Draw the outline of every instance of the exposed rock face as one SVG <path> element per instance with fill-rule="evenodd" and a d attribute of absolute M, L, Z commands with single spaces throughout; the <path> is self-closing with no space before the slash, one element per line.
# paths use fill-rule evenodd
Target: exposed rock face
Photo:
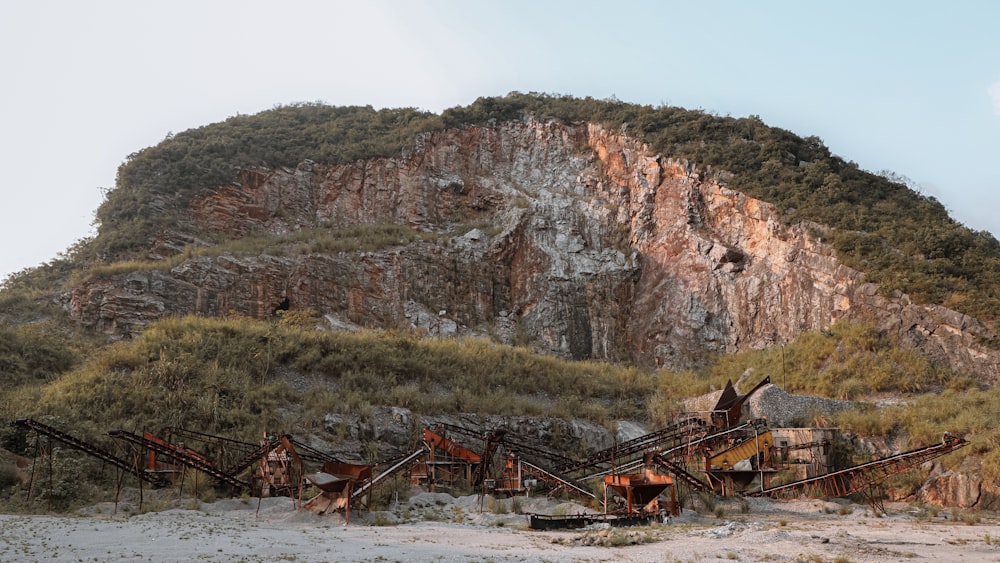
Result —
<path fill-rule="evenodd" d="M 912 305 L 904 298 L 886 299 L 858 272 L 840 264 L 817 236 L 823 228 L 813 225 L 783 226 L 770 205 L 727 188 L 724 175 L 705 174 L 682 162 L 647 154 L 645 146 L 623 134 L 592 125 L 567 126 L 529 121 L 425 134 L 404 156 L 331 166 L 305 162 L 295 169 L 245 170 L 238 185 L 224 186 L 191 203 L 189 233 L 166 233 L 151 253 L 166 255 L 200 239 L 396 223 L 442 236 L 366 252 L 277 251 L 251 256 L 193 256 L 168 271 L 137 272 L 89 281 L 64 295 L 65 305 L 79 322 L 110 333 L 127 334 L 166 314 L 235 312 L 264 318 L 286 299 L 293 309 L 313 308 L 336 324 L 421 329 L 436 335 L 486 334 L 504 342 L 526 342 L 542 351 L 572 358 L 631 359 L 672 368 L 686 368 L 703 361 L 707 354 L 766 347 L 790 341 L 803 331 L 823 329 L 839 318 L 871 321 L 930 356 L 993 384 L 1000 375 L 1000 355 L 976 344 L 991 331 L 976 320 L 941 307 Z"/>
<path fill-rule="evenodd" d="M 981 458 L 966 457 L 957 470 L 944 470 L 940 462 L 936 461 L 927 463 L 924 468 L 929 471 L 930 477 L 924 484 L 919 492 L 920 500 L 936 506 L 956 506 L 962 508 L 970 508 L 975 507 L 981 510 L 995 510 L 997 503 L 997 494 L 984 491 L 983 482 L 981 478 Z"/>

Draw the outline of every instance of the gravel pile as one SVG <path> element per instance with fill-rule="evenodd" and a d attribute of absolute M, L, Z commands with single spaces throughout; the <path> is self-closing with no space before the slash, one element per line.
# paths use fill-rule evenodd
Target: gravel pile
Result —
<path fill-rule="evenodd" d="M 749 398 L 744 406 L 744 410 L 749 412 L 749 418 L 761 418 L 766 417 L 771 428 L 813 426 L 812 422 L 818 414 L 827 417 L 841 411 L 855 407 L 854 402 L 790 394 L 772 384 L 760 389 Z"/>

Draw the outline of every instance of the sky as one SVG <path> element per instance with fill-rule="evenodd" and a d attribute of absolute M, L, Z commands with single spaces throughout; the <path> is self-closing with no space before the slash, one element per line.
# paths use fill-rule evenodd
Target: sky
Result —
<path fill-rule="evenodd" d="M 0 4 L 0 200 L 7 213 L 0 225 L 0 278 L 53 259 L 95 231 L 94 215 L 127 155 L 158 143 L 169 134 L 295 102 L 418 108 L 436 111 L 515 91 L 610 98 L 641 104 L 665 104 L 738 117 L 758 115 L 768 124 L 822 139 L 832 152 L 872 172 L 887 170 L 911 179 L 923 194 L 936 196 L 962 224 L 1000 236 L 1000 1 L 842 0 L 837 2 L 685 0 L 594 2 L 586 0 L 387 0 L 341 1 L 173 0 L 169 2 L 34 0 Z"/>

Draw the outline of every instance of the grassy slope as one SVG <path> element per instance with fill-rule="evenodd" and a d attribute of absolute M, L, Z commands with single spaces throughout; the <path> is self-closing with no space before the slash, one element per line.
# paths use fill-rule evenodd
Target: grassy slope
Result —
<path fill-rule="evenodd" d="M 832 422 L 861 435 L 909 434 L 914 444 L 933 443 L 945 429 L 970 438 L 974 446 L 944 460 L 951 467 L 971 452 L 983 457 L 983 479 L 1000 478 L 1000 433 L 995 418 L 982 415 L 1000 409 L 1000 390 L 977 390 L 968 379 L 930 366 L 923 359 L 901 350 L 868 326 L 838 325 L 828 331 L 809 334 L 785 346 L 783 370 L 780 349 L 722 357 L 706 372 L 669 373 L 590 362 L 569 362 L 483 341 L 422 339 L 410 334 L 390 332 L 335 333 L 308 328 L 300 311 L 278 321 L 265 322 L 242 318 L 211 319 L 191 317 L 162 320 L 138 338 L 63 357 L 50 347 L 49 355 L 13 349 L 0 350 L 0 363 L 7 365 L 52 365 L 52 373 L 41 380 L 23 377 L 0 396 L 0 418 L 36 417 L 92 442 L 114 448 L 105 435 L 110 429 L 153 430 L 173 425 L 251 441 L 263 431 L 288 431 L 302 435 L 320 426 L 326 413 L 355 414 L 368 421 L 377 406 L 402 406 L 421 414 L 460 413 L 578 417 L 609 425 L 619 419 L 638 420 L 657 427 L 678 413 L 679 400 L 704 393 L 740 376 L 748 367 L 793 391 L 830 396 L 869 398 L 894 394 L 907 400 L 896 407 L 847 412 Z M 66 508 L 113 494 L 101 466 L 85 456 L 57 448 L 55 506 Z M 2 477 L 13 469 L 0 462 L 0 503 L 15 510 L 38 510 L 42 505 L 21 506 L 16 482 Z M 7 427 L 0 429 L 0 446 L 30 456 L 30 436 Z M 860 379 L 843 376 L 857 368 L 878 376 Z"/>
<path fill-rule="evenodd" d="M 660 425 L 677 412 L 678 400 L 717 388 L 751 368 L 792 392 L 855 399 L 892 395 L 910 396 L 914 406 L 846 415 L 842 421 L 849 430 L 881 434 L 905 430 L 918 440 L 931 440 L 943 430 L 971 434 L 987 441 L 996 437 L 996 421 L 978 414 L 1000 405 L 1000 392 L 975 389 L 971 380 L 935 367 L 863 325 L 838 324 L 828 331 L 807 334 L 783 348 L 722 357 L 705 373 L 651 371 L 594 362 L 569 362 L 483 341 L 422 339 L 410 334 L 390 332 L 331 333 L 303 327 L 303 315 L 295 314 L 281 321 L 265 322 L 242 318 L 211 319 L 192 317 L 162 320 L 134 341 L 108 345 L 60 376 L 54 374 L 42 383 L 24 379 L 0 399 L 0 417 L 55 416 L 63 424 L 98 436 L 112 428 L 156 429 L 174 425 L 198 428 L 208 432 L 250 439 L 265 430 L 300 431 L 319 425 L 327 412 L 353 413 L 369 418 L 375 405 L 408 407 L 418 414 L 474 412 L 489 414 L 579 417 L 605 424 L 625 418 Z M 6 365 L 25 360 L 9 350 L 0 357 Z M 934 418 L 923 416 L 928 404 L 934 404 Z M 289 383 L 289 372 L 301 383 Z M 947 400 L 935 398 L 944 389 Z"/>

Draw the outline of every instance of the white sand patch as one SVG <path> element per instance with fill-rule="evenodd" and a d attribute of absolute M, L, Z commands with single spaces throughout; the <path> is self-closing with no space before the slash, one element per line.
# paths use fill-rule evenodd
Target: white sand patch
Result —
<path fill-rule="evenodd" d="M 583 530 L 544 532 L 528 530 L 524 514 L 479 512 L 478 498 L 424 494 L 385 513 L 353 512 L 349 526 L 341 516 L 320 516 L 295 508 L 291 499 L 264 499 L 259 506 L 257 500 L 226 500 L 191 509 L 175 509 L 132 516 L 111 516 L 105 504 L 85 511 L 89 516 L 36 516 L 0 515 L 0 561 L 352 561 L 745 561 L 829 561 L 839 557 L 852 561 L 1000 561 L 1000 525 L 996 519 L 982 516 L 971 524 L 948 520 L 949 514 L 917 518 L 906 505 L 889 507 L 889 517 L 874 517 L 868 507 L 855 505 L 841 511 L 842 504 L 811 501 L 787 503 L 753 500 L 749 512 L 718 518 L 688 511 L 668 525 L 630 530 Z M 613 547 L 583 544 L 587 535 L 628 533 L 646 543 Z M 555 510 L 557 505 L 542 499 L 522 499 L 523 506 Z M 424 510 L 447 516 L 447 520 L 419 521 Z M 376 527 L 390 515 L 403 524 Z"/>

